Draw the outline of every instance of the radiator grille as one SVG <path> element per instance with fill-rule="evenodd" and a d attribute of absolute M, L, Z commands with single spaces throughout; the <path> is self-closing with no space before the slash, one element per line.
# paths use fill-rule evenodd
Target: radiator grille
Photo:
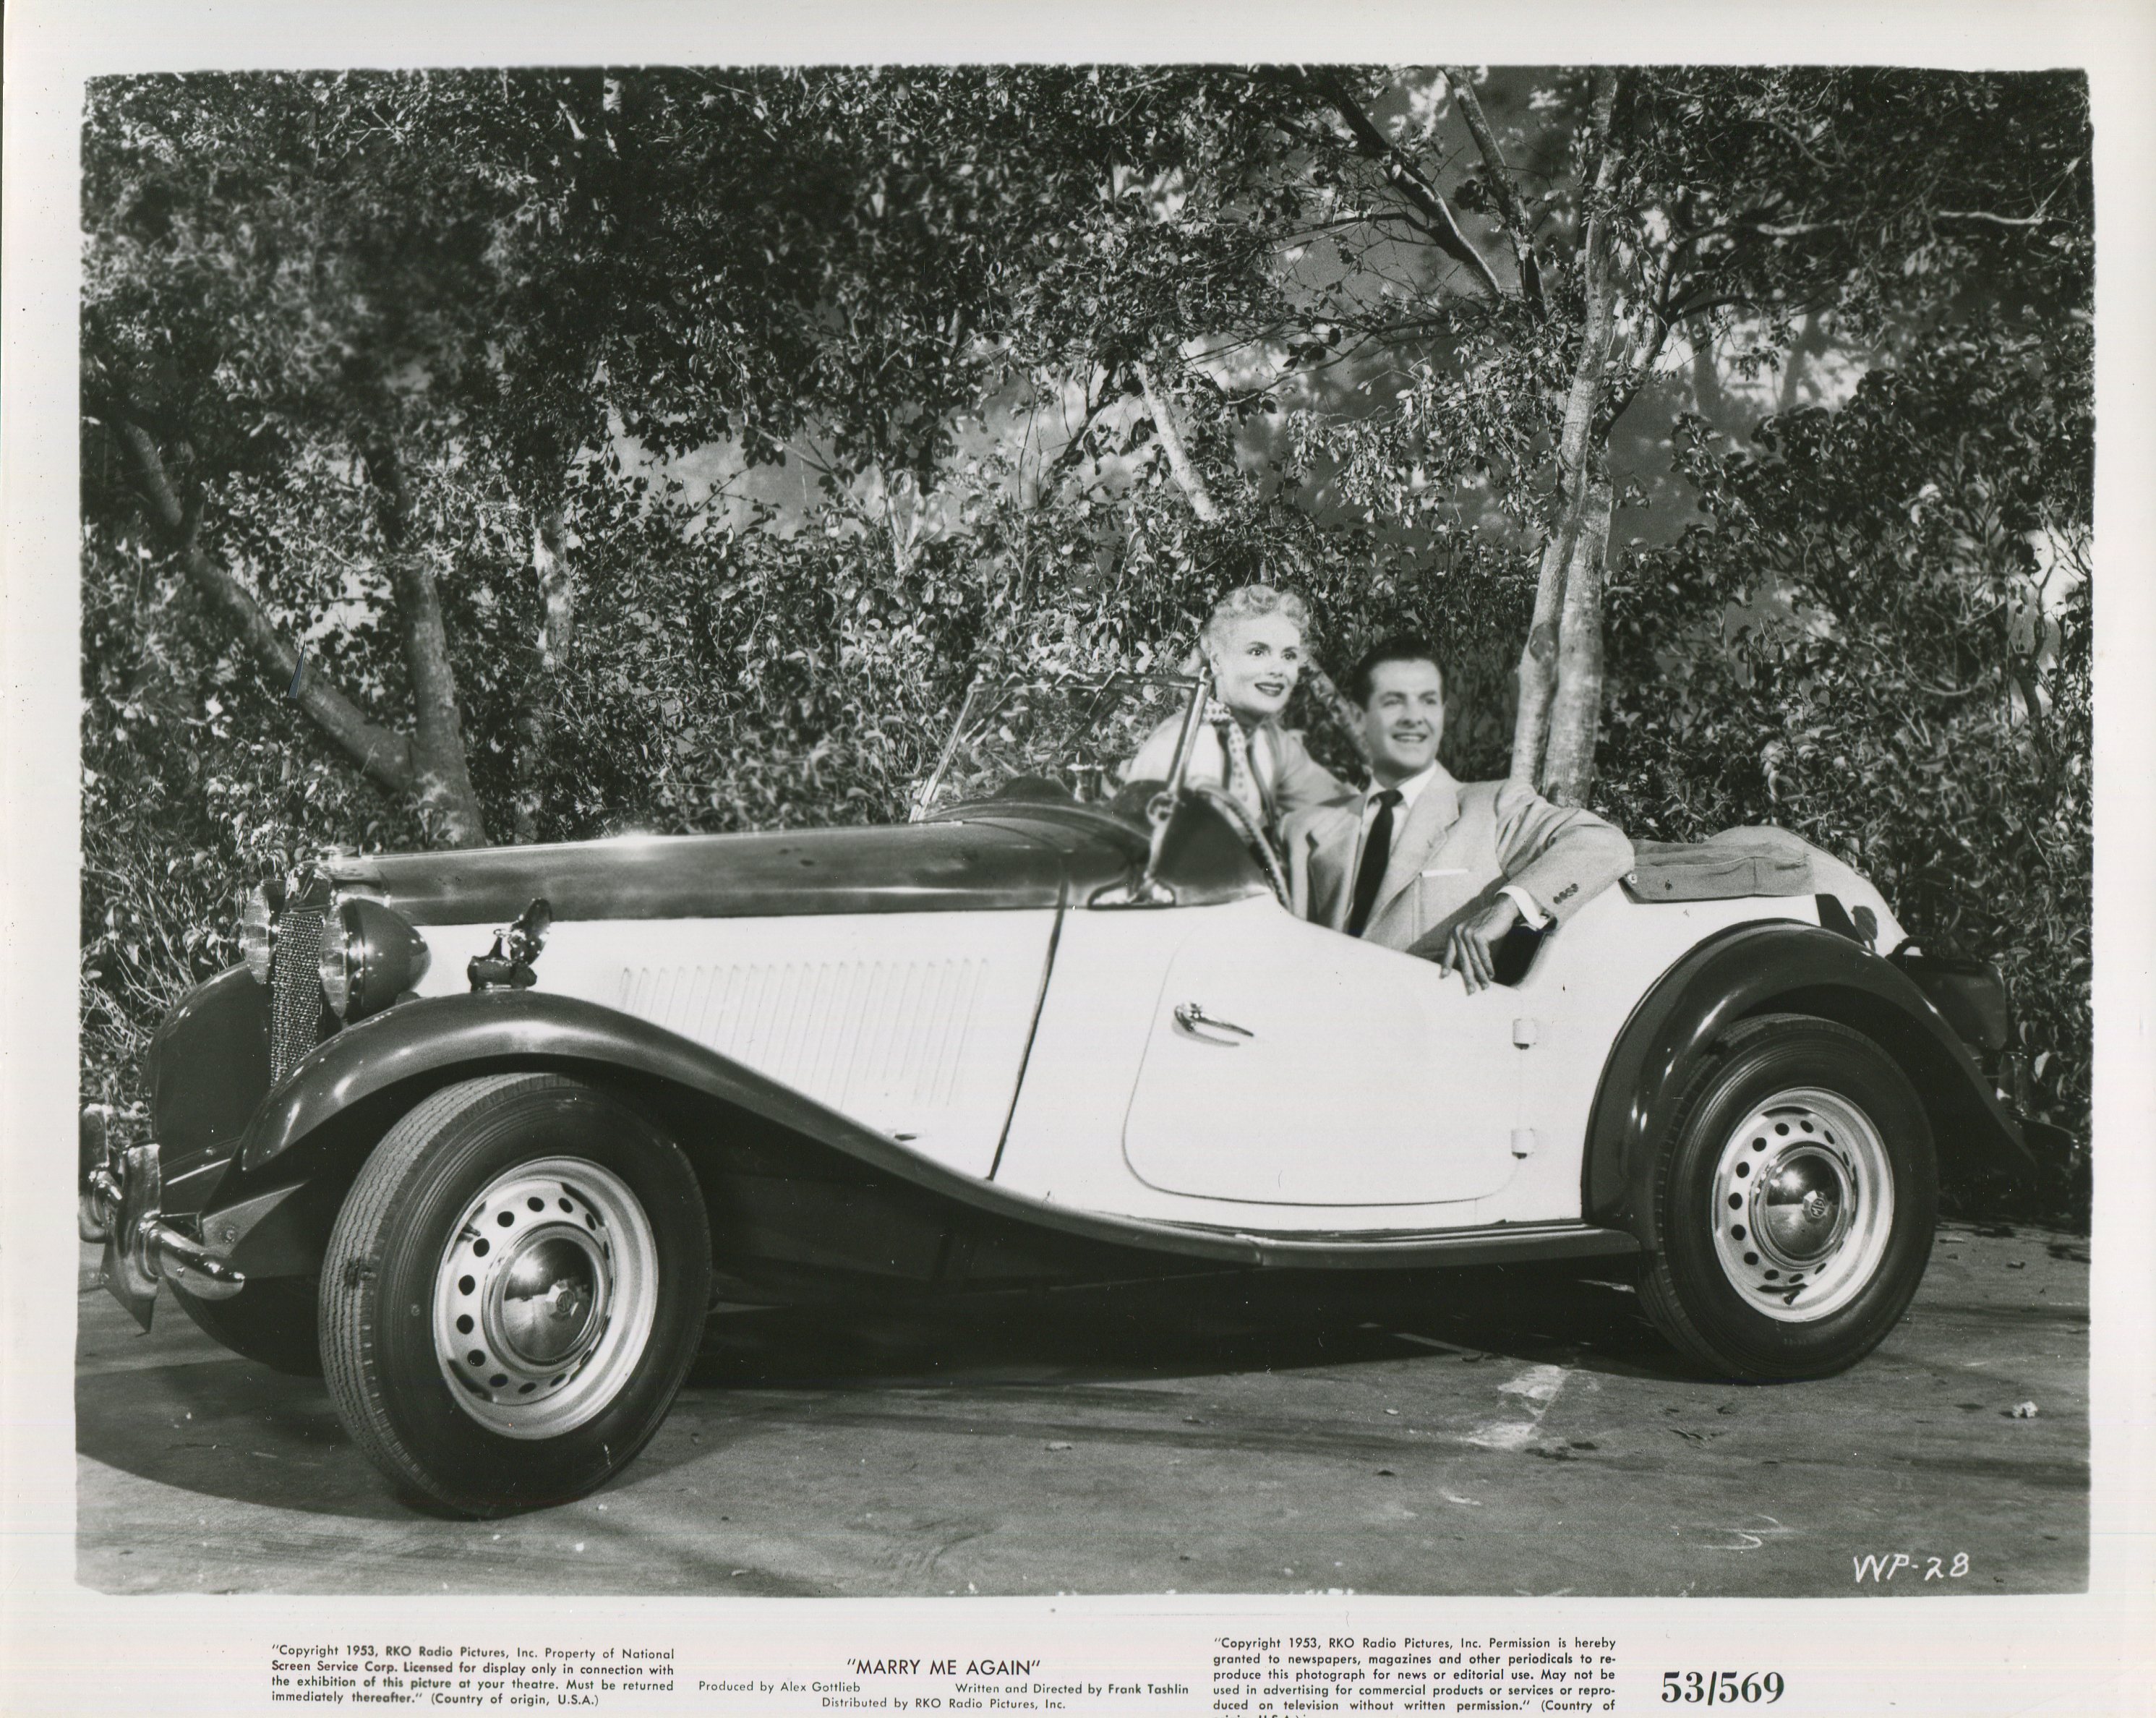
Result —
<path fill-rule="evenodd" d="M 273 1015 L 270 1038 L 271 1080 L 275 1084 L 320 1041 L 326 1006 L 321 986 L 319 963 L 326 913 L 320 904 L 290 905 L 278 921 L 272 967 Z"/>

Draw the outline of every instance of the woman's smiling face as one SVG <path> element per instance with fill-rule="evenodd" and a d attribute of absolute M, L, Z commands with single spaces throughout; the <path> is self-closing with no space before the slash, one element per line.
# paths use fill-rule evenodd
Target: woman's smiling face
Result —
<path fill-rule="evenodd" d="M 1276 716 L 1283 710 L 1299 679 L 1305 660 L 1301 629 L 1277 613 L 1230 618 L 1219 625 L 1207 641 L 1207 653 L 1214 668 L 1219 698 L 1237 715 L 1254 723 Z"/>

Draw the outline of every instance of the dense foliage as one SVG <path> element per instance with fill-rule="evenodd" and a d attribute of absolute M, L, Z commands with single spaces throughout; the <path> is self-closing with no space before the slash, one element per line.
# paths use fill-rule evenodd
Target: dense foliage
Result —
<path fill-rule="evenodd" d="M 2091 1082 L 2092 637 L 2088 552 L 2091 433 L 2087 325 L 2071 322 L 2063 335 L 1985 327 L 1952 331 L 1897 368 L 1872 371 L 1845 407 L 1769 419 L 1742 450 L 1725 451 L 1696 419 L 1680 427 L 1681 463 L 1710 518 L 1667 547 L 1636 555 L 1612 597 L 1611 635 L 1615 685 L 1603 784 L 1613 809 L 1636 837 L 1683 840 L 1738 823 L 1776 823 L 1847 859 L 1877 882 L 1916 939 L 1933 953 L 1976 954 L 2001 965 L 2019 1013 L 2017 1059 L 2007 1070 L 2027 1113 L 2085 1132 Z"/>
<path fill-rule="evenodd" d="M 1375 635 L 1424 630 L 1449 659 L 1448 762 L 1471 777 L 1522 768 L 1514 692 L 1531 623 L 1586 563 L 1565 660 L 1576 790 L 1650 837 L 1771 818 L 1874 874 L 1922 937 L 2001 960 L 2020 1008 L 2031 1102 L 2085 1136 L 2087 1105 L 2089 216 L 2086 90 L 2071 77 L 1812 69 L 984 69 L 536 71 L 123 79 L 93 86 L 84 147 L 85 1086 L 125 1105 L 146 1033 L 185 987 L 228 962 L 241 885 L 322 850 L 902 817 L 962 708 L 977 719 L 957 782 L 1047 767 L 1111 678 L 1178 668 L 1214 597 L 1260 577 L 1302 591 L 1335 674 Z M 1553 555 L 1592 490 L 1618 500 L 1604 604 L 1599 550 Z M 1799 411 L 1797 368 L 1825 352 L 1868 376 L 1844 403 Z M 1357 762 L 1321 674 L 1292 713 L 1343 773 Z M 1165 705 L 1137 703 L 1092 745 L 1103 761 Z"/>

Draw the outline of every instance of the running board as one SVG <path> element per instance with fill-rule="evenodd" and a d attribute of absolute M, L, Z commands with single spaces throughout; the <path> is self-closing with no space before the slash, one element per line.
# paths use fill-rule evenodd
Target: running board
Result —
<path fill-rule="evenodd" d="M 1189 1224 L 1161 1225 L 1212 1240 L 1238 1243 L 1255 1264 L 1327 1269 L 1400 1269 L 1633 1255 L 1642 1250 L 1637 1239 L 1627 1231 L 1576 1223 L 1500 1226 L 1440 1231 L 1274 1233 Z"/>

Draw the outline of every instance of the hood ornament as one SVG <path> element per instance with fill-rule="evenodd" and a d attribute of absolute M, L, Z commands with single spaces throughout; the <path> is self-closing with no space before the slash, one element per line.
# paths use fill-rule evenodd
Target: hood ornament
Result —
<path fill-rule="evenodd" d="M 467 976 L 474 992 L 502 988 L 523 989 L 536 983 L 532 964 L 542 951 L 552 920 L 550 904 L 542 897 L 534 899 L 514 923 L 495 930 L 492 948 L 488 954 L 474 957 L 468 964 Z"/>

